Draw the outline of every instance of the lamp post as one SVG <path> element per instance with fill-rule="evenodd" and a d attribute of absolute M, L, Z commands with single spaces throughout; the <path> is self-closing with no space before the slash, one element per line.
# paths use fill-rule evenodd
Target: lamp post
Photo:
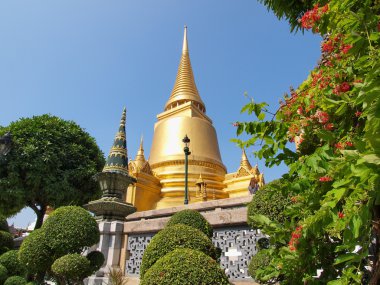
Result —
<path fill-rule="evenodd" d="M 9 153 L 11 149 L 12 137 L 10 133 L 6 133 L 4 136 L 0 136 L 0 158 L 1 158 Z"/>
<path fill-rule="evenodd" d="M 184 149 L 185 157 L 185 193 L 184 204 L 187 205 L 188 203 L 188 157 L 191 153 L 189 150 L 189 146 L 190 140 L 186 134 L 183 140 L 182 140 L 185 145 Z"/>

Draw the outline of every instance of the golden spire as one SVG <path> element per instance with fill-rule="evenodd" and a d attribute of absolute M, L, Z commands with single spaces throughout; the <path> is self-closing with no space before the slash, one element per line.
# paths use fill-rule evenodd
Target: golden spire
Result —
<path fill-rule="evenodd" d="M 260 175 L 260 172 L 258 168 L 258 164 L 256 164 L 252 170 L 251 169 L 252 174 L 256 175 Z"/>
<path fill-rule="evenodd" d="M 139 149 L 136 156 L 135 160 L 135 164 L 139 167 L 142 168 L 144 165 L 146 161 L 144 154 L 143 143 L 143 136 L 141 136 Z"/>
<path fill-rule="evenodd" d="M 248 168 L 249 171 L 252 167 L 248 159 L 244 148 L 242 148 L 242 155 L 240 165 L 241 166 Z"/>
<path fill-rule="evenodd" d="M 165 106 L 165 110 L 167 110 L 189 101 L 194 102 L 197 107 L 205 113 L 205 106 L 198 92 L 195 82 L 190 60 L 188 47 L 187 34 L 187 28 L 185 25 L 184 31 L 184 35 L 182 53 L 180 62 L 175 83 L 170 97 L 168 101 Z"/>

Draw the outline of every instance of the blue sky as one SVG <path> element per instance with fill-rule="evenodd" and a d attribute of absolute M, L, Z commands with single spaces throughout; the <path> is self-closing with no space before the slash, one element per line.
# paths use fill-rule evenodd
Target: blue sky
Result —
<path fill-rule="evenodd" d="M 124 0 L 102 1 L 95 0 L 35 1 L 12 1 L 0 1 L 0 125 L 6 125 L 22 117 L 49 113 L 76 122 L 93 136 L 105 154 L 109 151 L 123 107 L 127 106 L 127 137 L 130 156 L 135 157 L 141 135 L 144 135 L 144 143 L 147 157 L 149 153 L 156 115 L 162 111 L 173 87 L 182 48 L 183 26 L 187 24 L 190 55 L 198 89 L 207 109 L 207 115 L 212 119 L 217 132 L 223 161 L 229 172 L 235 171 L 239 164 L 241 151 L 229 140 L 235 137 L 235 129 L 230 123 L 252 119 L 240 114 L 240 110 L 247 100 L 243 95 L 245 91 L 256 100 L 269 102 L 271 110 L 277 110 L 279 100 L 291 85 L 297 87 L 316 64 L 320 54 L 320 38 L 310 33 L 291 34 L 287 23 L 279 20 L 260 3 L 250 0 L 192 0 L 149 0 L 130 1 Z M 263 162 L 256 161 L 250 148 L 247 152 L 252 164 L 258 162 L 268 181 L 278 178 L 286 171 L 285 167 L 266 169 Z M 24 226 L 34 219 L 33 214 L 26 211 L 14 220 L 17 225 Z"/>

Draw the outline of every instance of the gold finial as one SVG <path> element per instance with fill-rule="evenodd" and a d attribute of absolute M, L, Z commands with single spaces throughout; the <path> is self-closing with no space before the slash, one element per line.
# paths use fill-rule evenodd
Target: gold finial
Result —
<path fill-rule="evenodd" d="M 242 155 L 241 159 L 240 166 L 244 166 L 244 167 L 248 168 L 249 171 L 252 167 L 248 159 L 244 148 L 242 148 Z"/>
<path fill-rule="evenodd" d="M 187 33 L 187 27 L 185 24 L 184 29 L 184 34 L 183 45 L 182 54 L 188 53 L 188 48 Z"/>
<path fill-rule="evenodd" d="M 135 161 L 138 162 L 144 162 L 147 160 L 145 160 L 143 144 L 143 136 L 141 136 L 139 149 L 136 156 Z"/>
<path fill-rule="evenodd" d="M 202 112 L 205 112 L 205 106 L 200 96 L 196 86 L 194 77 L 191 65 L 190 58 L 188 50 L 187 31 L 187 27 L 185 25 L 184 32 L 183 46 L 181 58 L 178 69 L 176 80 L 170 97 L 168 101 L 165 106 L 165 110 L 168 110 L 182 104 L 190 101 L 194 103 Z"/>
<path fill-rule="evenodd" d="M 259 168 L 258 170 L 258 165 L 256 162 L 256 166 L 255 164 L 254 168 L 252 168 L 251 172 L 253 173 L 251 174 L 258 175 L 260 174 Z"/>

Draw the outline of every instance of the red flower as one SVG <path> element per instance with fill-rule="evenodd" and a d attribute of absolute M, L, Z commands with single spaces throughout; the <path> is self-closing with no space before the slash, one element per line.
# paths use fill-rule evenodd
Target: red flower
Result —
<path fill-rule="evenodd" d="M 331 53 L 332 52 L 334 51 L 334 47 L 332 42 L 330 41 L 326 41 L 328 42 L 324 42 L 322 45 L 322 51 Z"/>
<path fill-rule="evenodd" d="M 344 218 L 344 213 L 340 212 L 338 212 L 338 218 L 340 219 Z"/>
<path fill-rule="evenodd" d="M 358 111 L 356 113 L 355 111 L 355 116 L 358 117 L 360 117 L 362 113 L 363 112 Z"/>
<path fill-rule="evenodd" d="M 342 45 L 341 49 L 341 53 L 342 52 L 345 54 L 349 53 L 348 52 L 352 47 L 353 46 L 348 44 L 346 45 Z"/>
<path fill-rule="evenodd" d="M 319 180 L 321 182 L 329 182 L 333 180 L 331 177 L 327 176 L 322 176 L 324 177 L 320 177 Z"/>
<path fill-rule="evenodd" d="M 350 90 L 351 88 L 350 84 L 348 82 L 344 82 L 340 85 L 340 89 L 342 92 L 346 92 Z"/>
<path fill-rule="evenodd" d="M 303 110 L 302 107 L 298 107 L 297 112 L 297 114 L 302 115 L 303 114 Z"/>
<path fill-rule="evenodd" d="M 327 113 L 323 111 L 317 110 L 317 111 L 314 117 L 316 117 L 319 123 L 324 124 L 325 124 L 329 121 L 329 117 L 328 113 Z"/>
<path fill-rule="evenodd" d="M 347 146 L 352 147 L 353 147 L 353 143 L 349 141 L 347 141 L 346 144 Z"/>
<path fill-rule="evenodd" d="M 344 145 L 341 143 L 339 142 L 334 145 L 337 149 L 344 149 Z"/>
<path fill-rule="evenodd" d="M 330 124 L 326 124 L 324 127 L 325 129 L 330 131 L 334 129 L 334 124 L 332 123 L 328 123 Z"/>

